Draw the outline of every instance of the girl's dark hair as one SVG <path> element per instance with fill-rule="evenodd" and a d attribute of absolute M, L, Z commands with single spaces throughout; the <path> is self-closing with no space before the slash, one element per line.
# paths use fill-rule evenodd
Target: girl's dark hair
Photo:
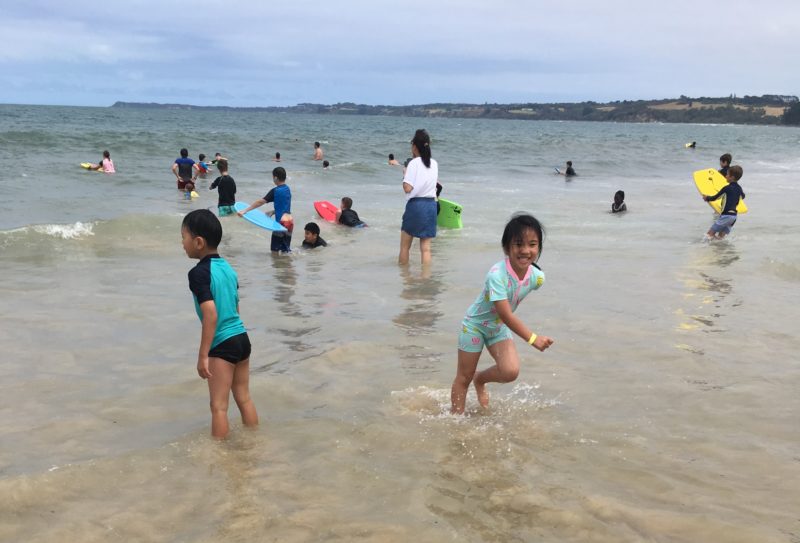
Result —
<path fill-rule="evenodd" d="M 108 150 L 104 150 L 103 153 L 103 157 L 106 158 L 110 158 L 110 152 Z"/>
<path fill-rule="evenodd" d="M 204 238 L 208 247 L 212 249 L 217 248 L 221 240 L 222 234 L 222 227 L 220 222 L 214 213 L 207 209 L 199 209 L 191 212 L 186 215 L 183 220 L 182 225 L 193 237 L 200 237 Z"/>
<path fill-rule="evenodd" d="M 624 200 L 625 195 L 624 191 L 620 190 L 618 190 L 615 194 L 615 198 L 618 197 L 622 200 Z"/>
<path fill-rule="evenodd" d="M 426 168 L 430 168 L 431 164 L 431 157 L 432 155 L 430 145 L 430 137 L 426 130 L 422 129 L 417 129 L 411 142 L 417 149 L 421 159 Z"/>
<path fill-rule="evenodd" d="M 514 241 L 522 239 L 523 232 L 528 229 L 532 229 L 537 235 L 539 239 L 539 256 L 542 253 L 544 240 L 544 229 L 542 225 L 536 218 L 531 215 L 523 213 L 518 213 L 513 216 L 506 225 L 503 234 L 501 242 L 503 248 L 506 253 L 510 252 L 511 245 Z"/>

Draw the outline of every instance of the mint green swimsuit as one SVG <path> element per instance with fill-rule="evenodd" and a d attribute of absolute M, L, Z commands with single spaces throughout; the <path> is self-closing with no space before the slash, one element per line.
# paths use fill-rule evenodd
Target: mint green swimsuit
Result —
<path fill-rule="evenodd" d="M 459 349 L 466 352 L 481 352 L 484 344 L 488 346 L 513 337 L 511 332 L 497 314 L 494 302 L 505 299 L 509 301 L 513 313 L 528 293 L 539 288 L 543 284 L 545 277 L 544 272 L 534 265 L 529 267 L 524 278 L 519 279 L 510 264 L 509 259 L 494 264 L 487 274 L 483 291 L 469 308 L 462 322 L 462 328 L 459 337 Z"/>

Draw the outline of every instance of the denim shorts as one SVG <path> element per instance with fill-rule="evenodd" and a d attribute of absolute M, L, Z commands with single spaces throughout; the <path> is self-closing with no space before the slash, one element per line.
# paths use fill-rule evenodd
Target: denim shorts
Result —
<path fill-rule="evenodd" d="M 735 223 L 737 219 L 737 215 L 720 215 L 711 226 L 710 230 L 716 233 L 721 233 L 728 234 L 731 230 Z"/>
<path fill-rule="evenodd" d="M 402 231 L 416 238 L 432 238 L 436 237 L 437 220 L 437 202 L 432 198 L 412 198 L 407 201 L 405 210 L 402 220 Z"/>

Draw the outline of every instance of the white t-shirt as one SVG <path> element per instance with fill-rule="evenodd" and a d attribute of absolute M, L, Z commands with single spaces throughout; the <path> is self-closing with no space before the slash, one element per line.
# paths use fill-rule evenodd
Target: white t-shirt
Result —
<path fill-rule="evenodd" d="M 406 194 L 407 199 L 422 197 L 423 198 L 436 197 L 436 184 L 438 180 L 438 164 L 435 159 L 431 159 L 430 164 L 430 168 L 426 168 L 420 157 L 416 157 L 408 164 L 403 182 L 412 186 L 412 191 Z"/>

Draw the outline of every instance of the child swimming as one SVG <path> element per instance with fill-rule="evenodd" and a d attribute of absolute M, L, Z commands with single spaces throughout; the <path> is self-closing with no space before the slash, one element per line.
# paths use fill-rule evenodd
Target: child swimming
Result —
<path fill-rule="evenodd" d="M 492 266 L 486 277 L 484 289 L 467 311 L 463 321 L 459 341 L 457 374 L 453 382 L 451 392 L 451 413 L 463 414 L 469 385 L 473 382 L 481 407 L 488 407 L 489 397 L 485 390 L 485 384 L 492 382 L 513 382 L 519 374 L 519 357 L 513 341 L 512 331 L 526 340 L 528 344 L 540 351 L 544 351 L 553 344 L 553 339 L 533 332 L 513 313 L 528 293 L 539 288 L 544 282 L 545 275 L 536 264 L 542 249 L 543 230 L 539 221 L 531 215 L 520 214 L 511 218 L 505 228 L 501 242 L 506 258 Z M 495 365 L 475 374 L 484 344 L 495 361 Z"/>

